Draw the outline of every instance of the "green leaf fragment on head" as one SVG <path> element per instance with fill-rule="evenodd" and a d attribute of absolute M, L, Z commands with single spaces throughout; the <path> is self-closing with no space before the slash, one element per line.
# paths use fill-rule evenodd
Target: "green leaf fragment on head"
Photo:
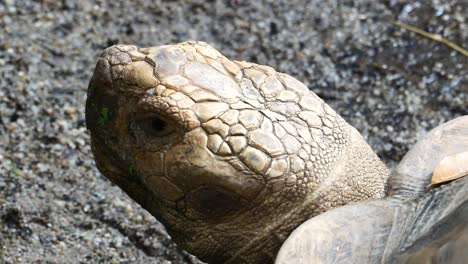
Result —
<path fill-rule="evenodd" d="M 104 125 L 110 122 L 110 112 L 108 108 L 104 107 L 102 108 L 101 109 L 100 114 L 98 119 L 98 123 L 102 125 Z"/>
<path fill-rule="evenodd" d="M 130 176 L 134 176 L 136 172 L 135 167 L 134 163 L 133 165 L 132 163 L 129 167 L 129 172 Z"/>

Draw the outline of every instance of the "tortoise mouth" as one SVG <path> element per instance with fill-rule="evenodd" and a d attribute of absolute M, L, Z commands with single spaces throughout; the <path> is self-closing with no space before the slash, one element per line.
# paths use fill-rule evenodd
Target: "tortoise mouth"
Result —
<path fill-rule="evenodd" d="M 241 214 L 242 212 L 249 204 L 247 200 L 236 193 L 217 186 L 202 186 L 193 190 L 186 195 L 185 200 L 186 204 L 189 205 L 192 210 L 187 210 L 183 212 L 186 217 L 191 219 L 192 218 L 202 220 L 206 223 L 219 223 L 224 222 L 236 215 Z"/>
<path fill-rule="evenodd" d="M 257 175 L 244 173 L 239 171 L 234 168 L 227 162 L 206 156 L 207 151 L 199 148 L 184 148 L 182 143 L 182 146 L 176 146 L 166 153 L 164 164 L 166 177 L 184 191 L 187 197 L 191 197 L 197 200 L 197 206 L 207 205 L 207 201 L 219 202 L 218 200 L 229 202 L 235 201 L 240 202 L 247 201 L 251 202 L 257 199 L 259 195 L 265 186 L 263 178 Z M 204 190 L 207 193 L 203 194 Z"/>

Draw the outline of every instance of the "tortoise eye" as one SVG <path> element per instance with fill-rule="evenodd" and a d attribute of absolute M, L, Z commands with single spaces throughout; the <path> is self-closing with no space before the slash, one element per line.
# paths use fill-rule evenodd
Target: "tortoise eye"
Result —
<path fill-rule="evenodd" d="M 167 135 L 173 132 L 174 131 L 174 127 L 169 123 L 163 119 L 158 116 L 152 116 L 139 121 L 138 127 L 148 136 L 151 137 L 162 137 Z"/>
<path fill-rule="evenodd" d="M 164 131 L 166 131 L 165 130 L 167 126 L 166 122 L 157 117 L 153 117 L 155 118 L 152 118 L 150 122 L 151 122 L 151 129 L 156 132 L 160 133 Z"/>

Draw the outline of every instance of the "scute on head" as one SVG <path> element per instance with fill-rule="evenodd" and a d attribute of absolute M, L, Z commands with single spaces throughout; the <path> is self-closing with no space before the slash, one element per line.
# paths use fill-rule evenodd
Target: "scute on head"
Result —
<path fill-rule="evenodd" d="M 359 136 L 350 132 L 349 126 L 301 83 L 293 78 L 276 72 L 270 67 L 248 63 L 231 61 L 203 42 L 185 42 L 179 44 L 148 48 L 119 45 L 106 49 L 99 60 L 90 83 L 86 109 L 86 116 L 97 166 L 103 174 L 116 183 L 160 220 L 177 243 L 203 260 L 217 262 L 259 262 L 272 261 L 279 246 L 292 229 L 306 219 L 332 207 L 358 200 L 382 195 L 386 170 L 370 149 L 362 150 L 363 155 L 354 165 L 374 164 L 378 177 L 369 184 L 376 188 L 358 190 L 351 200 L 330 199 L 334 186 L 348 184 L 351 191 L 355 187 L 354 182 L 362 176 L 340 171 L 351 159 L 345 155 L 352 153 L 352 139 Z M 328 136 L 326 129 L 332 129 L 339 137 Z M 263 249 L 255 249 L 255 245 L 263 244 Z M 271 236 L 282 239 L 271 240 Z"/>

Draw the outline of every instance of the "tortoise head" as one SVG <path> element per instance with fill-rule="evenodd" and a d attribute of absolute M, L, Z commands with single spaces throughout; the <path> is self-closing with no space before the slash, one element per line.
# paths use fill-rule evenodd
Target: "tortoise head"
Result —
<path fill-rule="evenodd" d="M 91 143 L 97 166 L 104 175 L 124 189 L 128 194 L 162 222 L 172 237 L 178 244 L 204 261 L 223 262 L 257 262 L 272 261 L 279 247 L 293 229 L 305 220 L 327 209 L 354 201 L 382 195 L 387 170 L 355 131 L 327 105 L 300 82 L 285 74 L 278 73 L 269 67 L 243 62 L 232 62 L 203 42 L 186 42 L 175 45 L 146 48 L 118 45 L 106 49 L 99 59 L 89 87 L 86 114 L 87 125 L 91 132 Z M 371 168 L 375 175 L 359 172 L 360 164 Z"/>

